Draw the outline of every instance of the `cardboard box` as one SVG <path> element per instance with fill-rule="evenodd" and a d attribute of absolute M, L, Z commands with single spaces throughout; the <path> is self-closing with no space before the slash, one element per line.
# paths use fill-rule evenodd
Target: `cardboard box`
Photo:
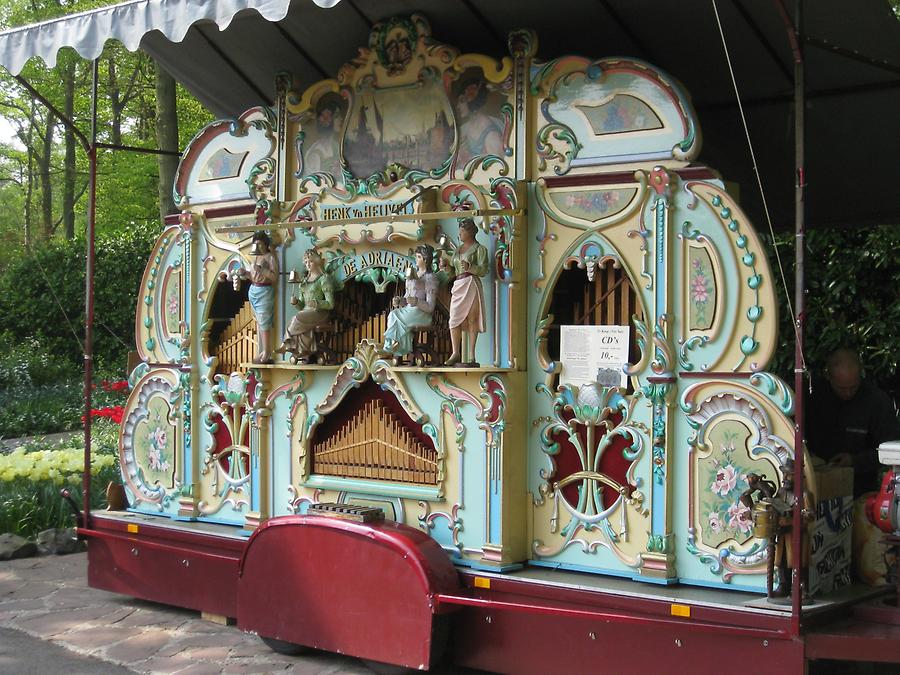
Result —
<path fill-rule="evenodd" d="M 824 595 L 850 583 L 852 543 L 853 503 L 853 469 L 849 467 L 837 467 L 825 465 L 816 469 L 817 497 L 816 517 L 810 528 L 810 549 L 809 592 L 814 595 Z"/>

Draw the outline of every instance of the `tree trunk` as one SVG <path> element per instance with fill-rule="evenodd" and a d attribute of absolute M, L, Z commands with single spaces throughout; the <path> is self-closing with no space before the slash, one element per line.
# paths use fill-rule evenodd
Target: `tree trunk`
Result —
<path fill-rule="evenodd" d="M 38 158 L 38 170 L 40 178 L 41 195 L 42 239 L 48 239 L 53 233 L 52 202 L 51 165 L 54 132 L 56 124 L 55 115 L 48 110 L 46 114 L 46 125 L 43 136 L 43 144 L 40 156 Z"/>
<path fill-rule="evenodd" d="M 24 206 L 25 210 L 24 217 L 24 243 L 26 250 L 31 250 L 33 243 L 33 224 L 32 203 L 34 188 L 34 154 L 33 141 L 36 122 L 36 110 L 37 102 L 32 99 L 29 114 L 27 133 L 22 140 L 26 148 L 27 156 L 27 164 L 26 168 L 27 180 L 27 186 Z"/>
<path fill-rule="evenodd" d="M 71 240 L 75 235 L 75 215 L 74 211 L 75 197 L 76 165 L 76 139 L 72 130 L 66 125 L 64 138 L 65 144 L 64 175 L 62 213 L 62 218 L 65 238 Z M 75 63 L 73 59 L 68 59 L 63 71 L 64 95 L 64 114 L 68 120 L 73 121 L 75 88 Z"/>
<path fill-rule="evenodd" d="M 111 114 L 111 131 L 110 142 L 114 145 L 121 145 L 121 118 L 124 106 L 122 99 L 117 73 L 115 59 L 111 54 L 108 59 L 108 95 L 110 100 Z"/>
<path fill-rule="evenodd" d="M 162 150 L 178 151 L 178 128 L 175 81 L 163 68 L 156 64 L 156 133 L 157 147 Z M 160 217 L 162 221 L 168 214 L 177 212 L 173 197 L 173 186 L 179 158 L 173 155 L 158 155 L 159 181 L 158 186 Z"/>

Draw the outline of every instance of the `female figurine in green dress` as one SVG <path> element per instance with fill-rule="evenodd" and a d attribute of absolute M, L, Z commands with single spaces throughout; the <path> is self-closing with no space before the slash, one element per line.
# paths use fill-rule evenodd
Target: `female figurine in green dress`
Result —
<path fill-rule="evenodd" d="M 432 271 L 434 249 L 428 245 L 419 245 L 415 251 L 416 268 L 411 277 L 407 279 L 404 298 L 395 298 L 396 306 L 389 314 L 385 333 L 383 350 L 398 359 L 408 355 L 413 349 L 412 333 L 417 329 L 431 324 L 439 283 L 438 278 Z"/>
<path fill-rule="evenodd" d="M 297 295 L 291 298 L 291 303 L 299 309 L 289 324 L 282 343 L 277 351 L 282 354 L 290 350 L 298 363 L 310 363 L 318 350 L 315 333 L 315 329 L 327 321 L 334 306 L 334 283 L 325 270 L 321 256 L 317 250 L 311 249 L 304 253 L 304 262 L 307 272 L 301 280 L 293 281 L 296 273 L 292 273 L 290 281 L 298 284 Z"/>
<path fill-rule="evenodd" d="M 460 243 L 449 258 L 442 256 L 440 263 L 441 269 L 449 272 L 454 279 L 451 289 L 451 304 L 449 314 L 449 325 L 451 336 L 452 353 L 444 364 L 449 366 L 456 365 L 463 367 L 478 367 L 475 357 L 475 347 L 478 334 L 485 331 L 484 304 L 481 277 L 487 275 L 489 258 L 487 249 L 475 240 L 478 228 L 473 219 L 467 218 L 460 221 L 459 228 L 459 237 Z M 468 338 L 466 353 L 462 352 L 462 336 L 464 332 Z"/>

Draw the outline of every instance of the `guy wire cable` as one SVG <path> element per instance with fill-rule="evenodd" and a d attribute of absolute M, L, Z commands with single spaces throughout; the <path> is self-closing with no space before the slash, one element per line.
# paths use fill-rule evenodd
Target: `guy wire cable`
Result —
<path fill-rule="evenodd" d="M 719 14 L 716 0 L 711 0 L 730 75 L 732 82 L 741 119 L 750 154 L 752 163 L 753 172 L 756 179 L 776 257 L 778 269 L 785 292 L 786 300 L 796 341 L 799 342 L 799 333 L 793 304 L 789 294 L 778 244 L 776 239 L 758 166 L 747 122 L 723 28 Z M 806 357 L 801 344 L 800 351 L 803 370 L 807 371 Z"/>

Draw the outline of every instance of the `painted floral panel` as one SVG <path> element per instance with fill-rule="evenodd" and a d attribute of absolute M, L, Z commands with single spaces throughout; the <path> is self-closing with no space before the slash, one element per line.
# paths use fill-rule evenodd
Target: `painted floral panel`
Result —
<path fill-rule="evenodd" d="M 709 253 L 703 248 L 692 246 L 689 250 L 689 284 L 688 288 L 689 320 L 690 330 L 709 330 L 713 325 L 715 318 L 716 297 L 717 293 L 715 278 Z"/>
<path fill-rule="evenodd" d="M 164 303 L 165 324 L 167 333 L 170 335 L 180 334 L 181 330 L 180 323 L 182 319 L 181 278 L 181 272 L 180 271 L 173 271 L 168 278 L 165 290 Z"/>
<path fill-rule="evenodd" d="M 614 190 L 594 190 L 555 192 L 549 193 L 549 198 L 557 208 L 565 214 L 571 217 L 594 222 L 615 214 L 625 209 L 632 200 L 636 192 L 634 188 Z"/>
<path fill-rule="evenodd" d="M 702 530 L 702 542 L 710 547 L 717 548 L 732 538 L 740 544 L 752 539 L 752 525 L 749 508 L 740 503 L 740 496 L 749 487 L 746 478 L 748 473 L 766 474 L 769 479 L 773 478 L 775 470 L 767 461 L 751 458 L 746 448 L 751 433 L 745 425 L 735 421 L 723 421 L 712 430 L 709 436 L 709 442 L 713 449 L 709 456 L 700 458 L 696 465 L 697 477 L 695 503 L 696 512 L 695 519 Z"/>
<path fill-rule="evenodd" d="M 154 396 L 148 401 L 146 417 L 136 426 L 134 438 L 136 460 L 144 475 L 144 482 L 150 485 L 158 484 L 170 489 L 174 487 L 176 464 L 175 427 L 169 421 L 170 406 L 162 396 Z"/>

